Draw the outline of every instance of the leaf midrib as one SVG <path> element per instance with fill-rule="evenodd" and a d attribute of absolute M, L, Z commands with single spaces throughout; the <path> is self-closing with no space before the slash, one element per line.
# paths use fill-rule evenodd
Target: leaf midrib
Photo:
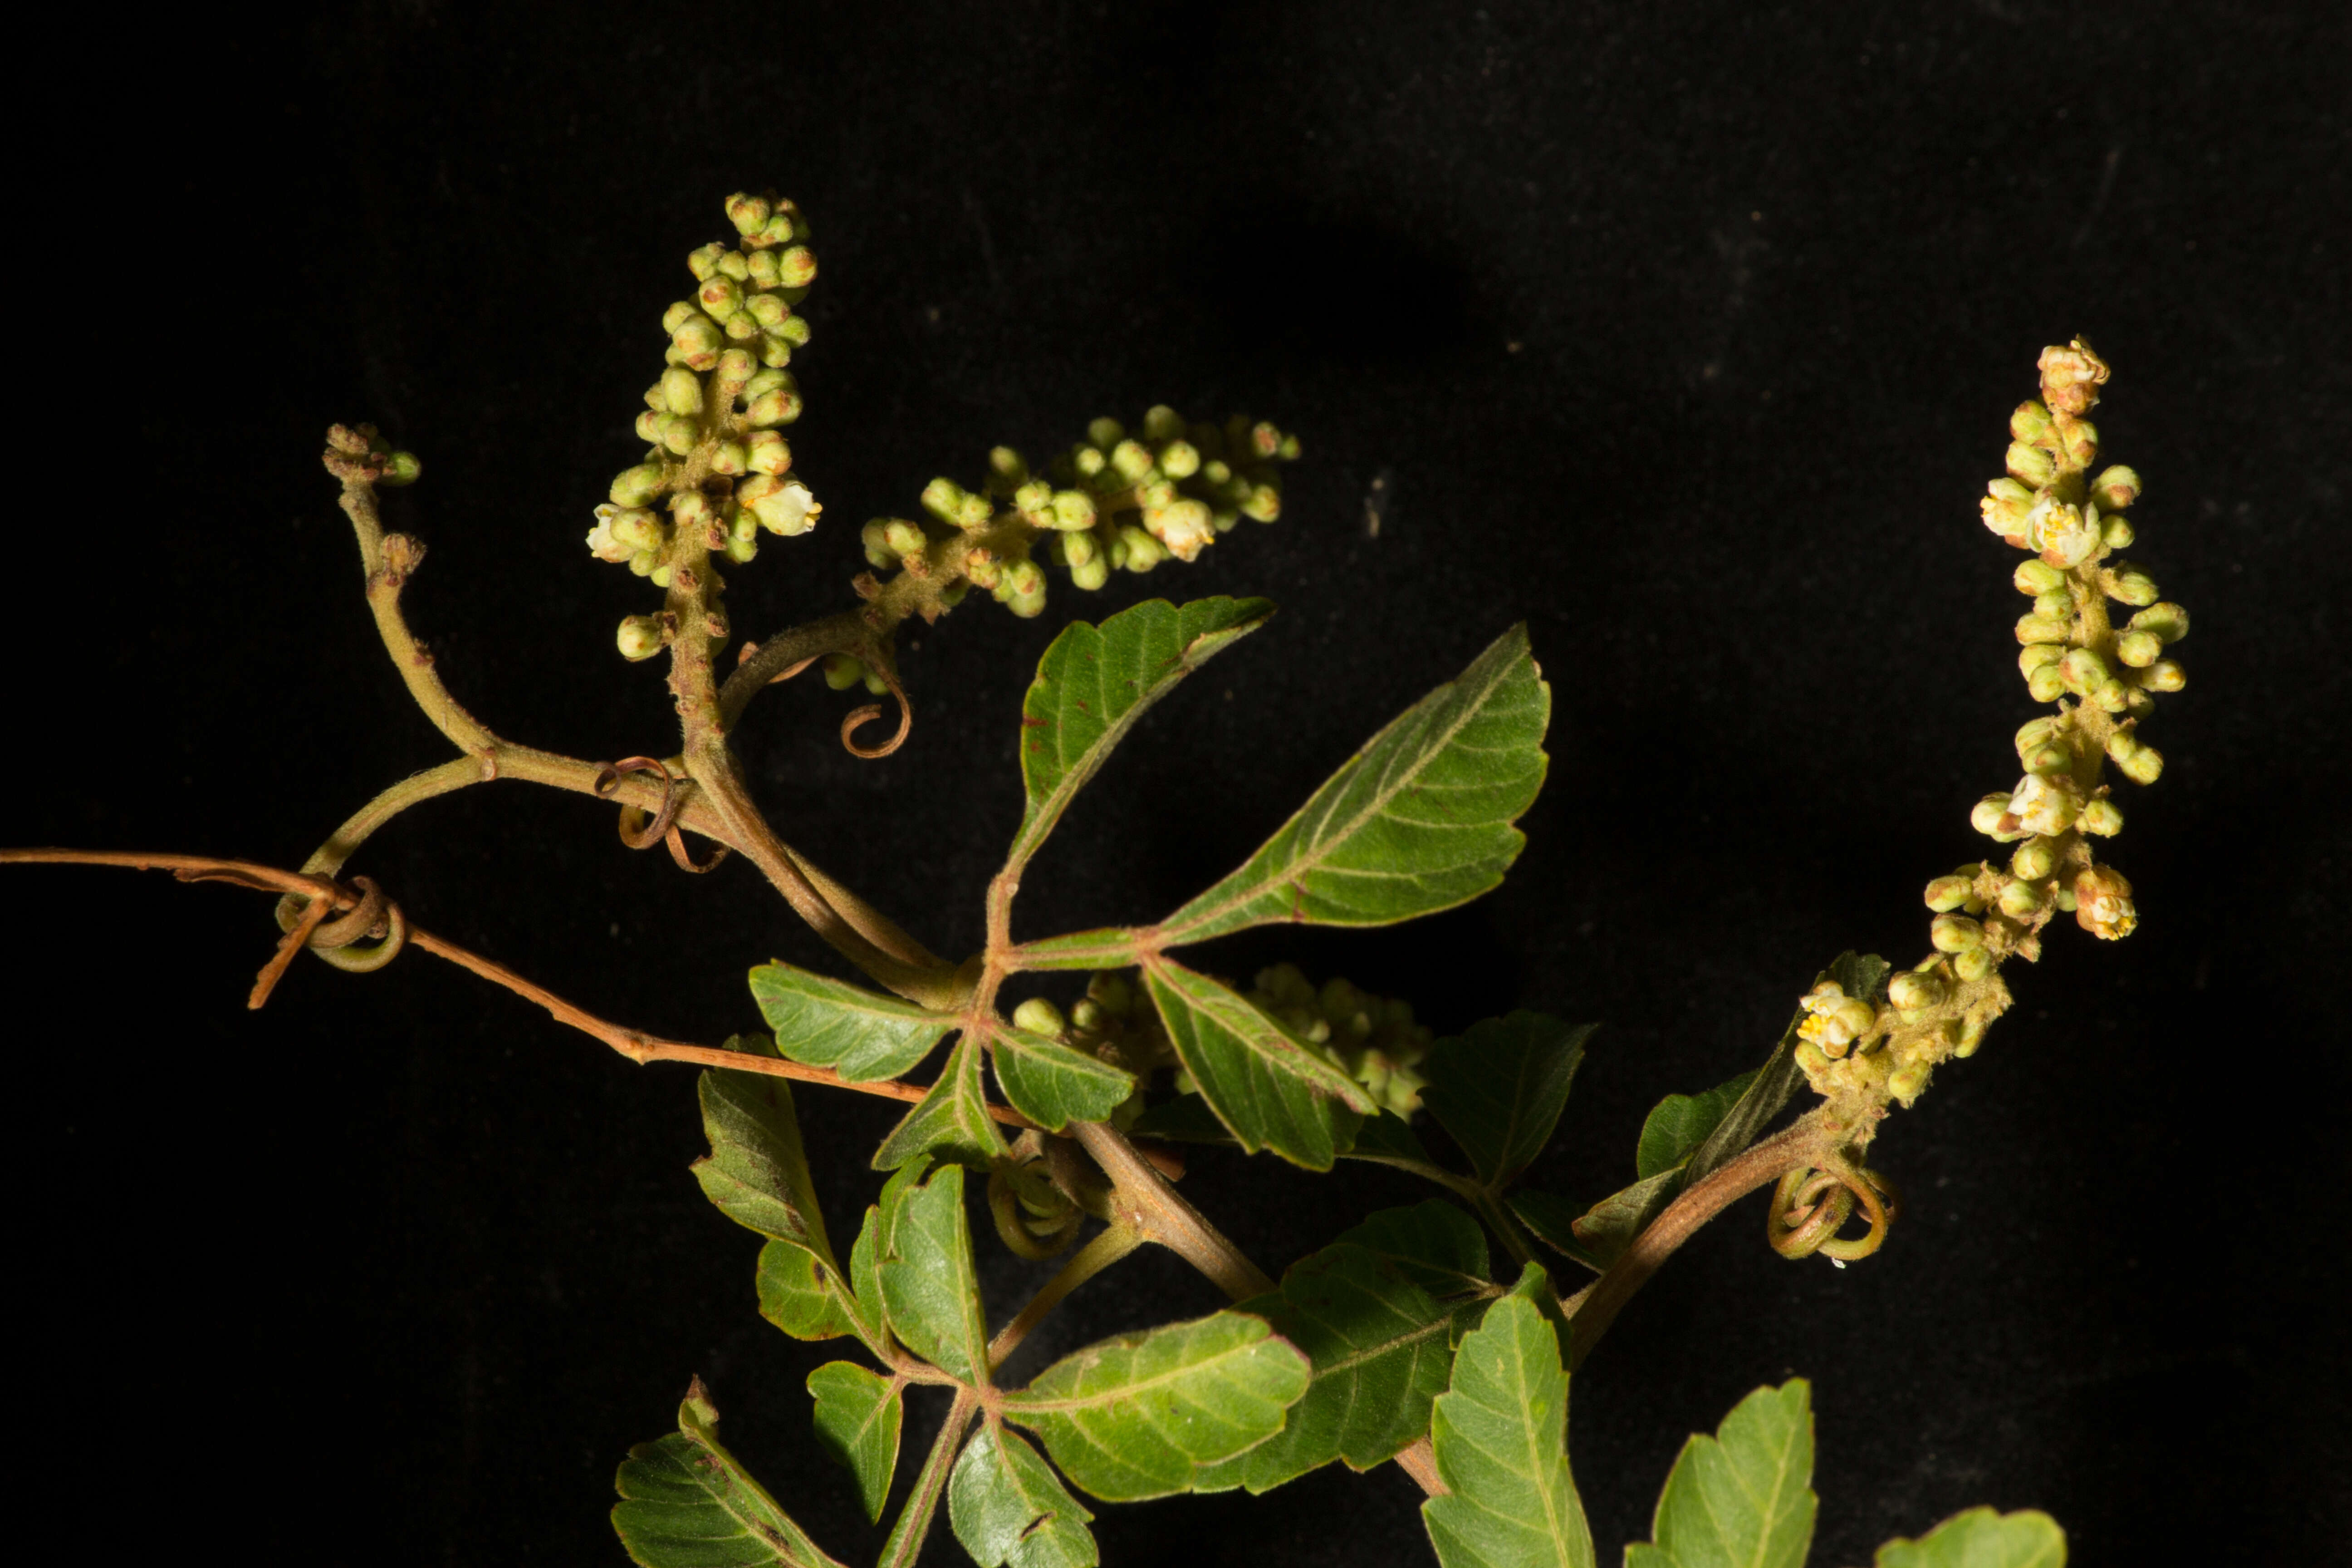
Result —
<path fill-rule="evenodd" d="M 1090 1395 L 1043 1398 L 1026 1390 L 1007 1396 L 1004 1407 L 1008 1413 L 1061 1414 L 1077 1411 L 1102 1409 L 1150 1390 L 1195 1375 L 1226 1359 L 1250 1356 L 1269 1336 L 1261 1336 L 1212 1354 L 1199 1362 L 1187 1363 L 1140 1380 L 1122 1383 L 1117 1391 Z"/>

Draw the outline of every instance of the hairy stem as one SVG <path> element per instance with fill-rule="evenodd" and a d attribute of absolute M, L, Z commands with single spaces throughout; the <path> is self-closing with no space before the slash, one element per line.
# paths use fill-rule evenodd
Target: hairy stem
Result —
<path fill-rule="evenodd" d="M 1173 1250 L 1237 1302 L 1275 1289 L 1275 1283 L 1181 1196 L 1118 1130 L 1108 1123 L 1072 1121 L 1070 1131 L 1114 1184 L 1112 1224 L 1130 1226 L 1150 1241 Z"/>
<path fill-rule="evenodd" d="M 987 1352 L 992 1374 L 1057 1304 L 1074 1290 L 1144 1244 L 1146 1237 L 1134 1227 L 1115 1222 L 1074 1256 L 991 1342 Z"/>
<path fill-rule="evenodd" d="M 911 1568 L 920 1552 L 965 1434 L 980 1405 L 980 1395 L 970 1387 L 961 1387 L 877 1562 L 877 1568 Z"/>
<path fill-rule="evenodd" d="M 1728 1205 L 1794 1168 L 1818 1163 L 1850 1134 L 1834 1131 L 1821 1111 L 1814 1111 L 1782 1132 L 1756 1144 L 1680 1194 L 1582 1296 L 1570 1321 L 1572 1342 L 1568 1361 L 1571 1373 L 1589 1355 L 1627 1301 L 1681 1245 Z"/>

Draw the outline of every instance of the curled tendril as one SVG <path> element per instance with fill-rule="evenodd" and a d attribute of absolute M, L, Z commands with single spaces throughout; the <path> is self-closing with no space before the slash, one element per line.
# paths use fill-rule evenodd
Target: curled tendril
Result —
<path fill-rule="evenodd" d="M 616 826 L 621 841 L 631 849 L 648 849 L 657 843 L 666 843 L 673 861 L 683 870 L 698 875 L 715 868 L 730 853 L 725 845 L 718 847 L 709 860 L 698 864 L 687 850 L 676 821 L 684 802 L 681 785 L 691 782 L 677 778 L 662 761 L 646 756 L 634 756 L 603 766 L 592 785 L 598 797 L 610 798 L 618 789 L 623 776 L 634 773 L 654 773 L 663 784 L 662 804 L 649 820 L 641 808 L 624 803 Z"/>
<path fill-rule="evenodd" d="M 1822 1170 L 1800 1166 L 1781 1177 L 1768 1214 L 1768 1241 L 1784 1258 L 1802 1258 L 1817 1251 L 1842 1263 L 1871 1256 L 1883 1245 L 1890 1226 L 1901 1215 L 1901 1196 L 1892 1181 L 1882 1173 L 1833 1155 Z M 1859 1205 L 1871 1227 L 1860 1237 L 1843 1239 L 1837 1234 Z"/>
<path fill-rule="evenodd" d="M 349 887 L 320 879 L 322 886 L 334 891 L 313 898 L 289 892 L 280 900 L 275 915 L 286 936 L 257 980 L 247 1005 L 257 1008 L 266 1001 L 296 950 L 306 946 L 323 962 L 348 973 L 372 973 L 388 965 L 405 945 L 408 931 L 403 911 L 371 878 L 354 875 Z M 348 900 L 353 906 L 346 914 L 330 919 L 336 905 Z"/>
<path fill-rule="evenodd" d="M 1014 1142 L 1008 1159 L 999 1162 L 992 1171 L 987 1189 L 990 1210 L 1001 1240 L 1018 1257 L 1040 1262 L 1059 1254 L 1076 1241 L 1084 1212 L 1038 1168 L 1044 1154 L 1039 1135 L 1033 1129 Z"/>
<path fill-rule="evenodd" d="M 861 650 L 860 658 L 886 685 L 898 704 L 900 717 L 897 731 L 889 740 L 875 748 L 862 747 L 851 737 L 865 724 L 882 716 L 880 704 L 867 704 L 852 710 L 842 721 L 840 736 L 845 749 L 861 759 L 872 760 L 888 756 L 901 747 L 911 730 L 911 707 L 895 670 L 894 663 L 878 646 Z"/>

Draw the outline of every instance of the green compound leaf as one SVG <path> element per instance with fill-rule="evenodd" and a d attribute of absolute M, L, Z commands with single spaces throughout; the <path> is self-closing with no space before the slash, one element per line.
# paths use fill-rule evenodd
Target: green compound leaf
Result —
<path fill-rule="evenodd" d="M 1569 1381 L 1554 1326 L 1531 1298 L 1551 1289 L 1541 1267 L 1529 1264 L 1517 1288 L 1490 1309 L 1482 1326 L 1464 1338 L 1454 1356 L 1450 1388 L 1434 1403 L 1432 1429 L 1435 1465 L 1451 1492 L 1423 1504 L 1423 1520 L 1443 1568 L 1594 1568 L 1595 1555 L 1588 1523 L 1570 1476 L 1564 1444 Z"/>
<path fill-rule="evenodd" d="M 2066 1559 L 2064 1533 L 2049 1515 L 2033 1510 L 2001 1515 L 1987 1506 L 1955 1515 L 1917 1542 L 1899 1538 L 1880 1547 L 1874 1560 L 1877 1568 L 2063 1568 Z"/>
<path fill-rule="evenodd" d="M 1133 1092 L 1136 1082 L 1130 1074 L 1055 1040 L 1013 1028 L 999 1027 L 992 1032 L 991 1048 L 998 1081 L 1011 1105 L 1048 1131 L 1061 1132 L 1069 1121 L 1101 1121 Z"/>
<path fill-rule="evenodd" d="M 1715 1131 L 1759 1075 L 1760 1069 L 1742 1075 L 1714 1089 L 1694 1096 L 1672 1094 L 1661 1100 L 1645 1120 L 1637 1146 L 1637 1176 L 1645 1179 L 1681 1165 Z"/>
<path fill-rule="evenodd" d="M 1462 1036 L 1439 1041 L 1433 1047 L 1423 1069 L 1429 1082 L 1423 1102 L 1460 1147 L 1481 1183 L 1492 1190 L 1509 1184 L 1541 1152 L 1555 1130 L 1592 1026 L 1570 1026 L 1543 1014 L 1522 1011 L 1475 1025 Z"/>
<path fill-rule="evenodd" d="M 1817 1500 L 1809 1485 L 1814 1458 L 1808 1384 L 1801 1378 L 1777 1388 L 1759 1388 L 1726 1416 L 1716 1436 L 1693 1435 L 1676 1460 L 1656 1506 L 1652 1543 L 1627 1546 L 1625 1568 L 1801 1568 L 1810 1545 Z"/>
<path fill-rule="evenodd" d="M 963 1167 L 950 1164 L 936 1170 L 927 1183 L 900 1189 L 885 1206 L 877 1274 L 891 1331 L 908 1348 L 950 1374 L 976 1385 L 987 1381 L 986 1337 L 965 1210 Z"/>
<path fill-rule="evenodd" d="M 1066 627 L 1045 652 L 1024 702 L 1021 755 L 1027 806 L 1008 858 L 1016 867 L 1034 854 L 1069 804 L 1143 713 L 1201 664 L 1265 622 L 1275 609 L 1268 600 L 1216 597 L 1176 606 L 1162 599 L 1144 602 L 1111 616 L 1098 627 L 1078 621 Z"/>
<path fill-rule="evenodd" d="M 1305 1393 L 1311 1373 L 1307 1355 L 1276 1336 L 1262 1318 L 1229 1311 L 1104 1342 L 1053 1364 L 1027 1389 L 1004 1397 L 1003 1415 L 1038 1433 L 1055 1463 L 1077 1487 L 1107 1501 L 1139 1500 L 1191 1489 L 1199 1468 L 1241 1453 L 1281 1430 L 1286 1410 Z"/>
<path fill-rule="evenodd" d="M 1415 1205 L 1380 1210 L 1336 1238 L 1334 1245 L 1354 1244 L 1399 1267 L 1408 1278 L 1432 1296 L 1442 1300 L 1491 1289 L 1486 1232 L 1476 1220 L 1457 1206 L 1440 1199 L 1428 1199 Z"/>
<path fill-rule="evenodd" d="M 949 1485 L 950 1516 L 954 1533 L 981 1568 L 1094 1568 L 1100 1556 L 1087 1524 L 1093 1519 L 1023 1436 L 992 1422 L 971 1439 L 956 1465 Z"/>
<path fill-rule="evenodd" d="M 886 1137 L 873 1159 L 874 1170 L 893 1171 L 920 1154 L 931 1154 L 982 1168 L 1007 1152 L 1001 1135 L 989 1113 L 981 1074 L 982 1047 L 969 1034 L 958 1041 L 940 1073 L 926 1095 Z"/>
<path fill-rule="evenodd" d="M 869 1521 L 878 1521 L 895 1473 L 904 1415 L 899 1384 L 850 1362 L 833 1362 L 811 1372 L 805 1384 L 814 1401 L 814 1423 L 820 1445 L 852 1473 Z"/>
<path fill-rule="evenodd" d="M 1462 1303 L 1440 1303 L 1396 1260 L 1355 1244 L 1335 1244 L 1296 1264 L 1286 1272 L 1278 1292 L 1243 1303 L 1243 1310 L 1261 1314 L 1311 1359 L 1311 1381 L 1279 1433 L 1228 1460 L 1200 1470 L 1195 1489 L 1208 1492 L 1240 1486 L 1260 1494 L 1339 1458 L 1359 1471 L 1390 1459 L 1428 1430 L 1431 1402 L 1444 1390 L 1453 1359 L 1450 1329 Z"/>
<path fill-rule="evenodd" d="M 1360 1085 L 1321 1054 L 1296 1039 L 1245 998 L 1217 982 L 1158 955 L 1144 969 L 1145 979 L 1174 1049 L 1205 1099 L 1247 1153 L 1265 1147 L 1310 1170 L 1328 1170 L 1339 1152 L 1351 1144 L 1359 1118 L 1374 1110 L 1375 1103 Z"/>
<path fill-rule="evenodd" d="M 709 1198 L 730 1219 L 762 1235 L 803 1246 L 830 1264 L 832 1258 L 797 1127 L 789 1080 L 768 1075 L 712 1069 L 701 1073 L 697 1089 L 711 1154 L 697 1161 L 689 1168 Z M 729 1047 L 761 1055 L 754 1037 L 735 1037 Z"/>
<path fill-rule="evenodd" d="M 838 1562 L 819 1550 L 715 1437 L 718 1413 L 697 1378 L 679 1411 L 679 1433 L 633 1448 L 615 1477 L 621 1500 L 612 1511 L 613 1524 L 631 1559 L 645 1568 L 842 1568 Z"/>
<path fill-rule="evenodd" d="M 782 1052 L 796 1062 L 835 1068 L 845 1080 L 863 1082 L 896 1079 L 916 1067 L 957 1020 L 894 998 L 774 961 L 751 971 L 751 989 Z"/>
<path fill-rule="evenodd" d="M 1455 681 L 1441 687 L 1381 731 L 1240 868 L 1161 922 L 1160 936 L 1167 944 L 1190 943 L 1270 921 L 1363 926 L 1394 923 L 1465 903 L 1496 886 L 1526 840 L 1510 824 L 1535 799 L 1548 766 L 1542 746 L 1550 697 L 1528 652 L 1524 625 L 1498 637 Z"/>
<path fill-rule="evenodd" d="M 1787 1103 L 1803 1079 L 1794 1058 L 1798 1027 L 1806 1016 L 1800 1008 L 1769 1059 L 1728 1113 L 1693 1153 L 1686 1166 L 1685 1182 L 1696 1182 L 1745 1151 Z M 1889 968 L 1877 955 L 1858 955 L 1849 951 L 1834 961 L 1815 981 L 1835 980 L 1849 996 L 1874 998 Z"/>

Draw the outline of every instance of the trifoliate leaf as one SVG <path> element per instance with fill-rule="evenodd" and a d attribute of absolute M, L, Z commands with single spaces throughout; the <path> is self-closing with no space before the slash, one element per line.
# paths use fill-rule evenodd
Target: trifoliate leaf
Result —
<path fill-rule="evenodd" d="M 1986 1506 L 1956 1515 L 1916 1542 L 1898 1538 L 1880 1547 L 1874 1560 L 1877 1568 L 2063 1568 L 2066 1559 L 2064 1533 L 2049 1515 L 2033 1510 L 2001 1515 Z"/>
<path fill-rule="evenodd" d="M 1422 1068 L 1428 1081 L 1423 1102 L 1466 1155 L 1479 1181 L 1497 1190 L 1514 1180 L 1540 1152 L 1553 1133 L 1593 1026 L 1570 1026 L 1545 1015 L 1523 1011 L 1479 1023 L 1461 1036 L 1436 1042 Z"/>
<path fill-rule="evenodd" d="M 635 1447 L 615 1478 L 621 1500 L 611 1513 L 614 1527 L 632 1560 L 645 1568 L 842 1568 L 838 1563 L 817 1548 L 715 1437 L 717 1412 L 698 1378 L 680 1408 L 678 1434 Z"/>
<path fill-rule="evenodd" d="M 1511 823 L 1533 800 L 1543 781 L 1549 694 L 1528 652 L 1524 626 L 1497 638 L 1456 680 L 1439 688 L 1381 731 L 1238 870 L 1171 915 L 1158 929 L 1167 944 L 1193 942 L 1259 923 L 1286 921 L 1358 926 L 1389 924 L 1459 905 L 1495 888 L 1525 843 Z"/>
<path fill-rule="evenodd" d="M 1800 1009 L 1772 1053 L 1735 1105 L 1688 1159 L 1685 1182 L 1696 1182 L 1744 1151 L 1784 1107 L 1804 1078 L 1794 1059 L 1798 1026 L 1807 1016 Z M 1850 952 L 1841 955 L 1816 981 L 1835 980 L 1848 996 L 1874 999 L 1889 968 L 1877 955 L 1858 955 Z"/>
<path fill-rule="evenodd" d="M 1450 1327 L 1463 1302 L 1439 1303 L 1398 1261 L 1355 1244 L 1334 1244 L 1291 1267 L 1276 1292 L 1243 1303 L 1243 1310 L 1265 1316 L 1277 1331 L 1308 1355 L 1312 1364 L 1310 1382 L 1279 1433 L 1227 1461 L 1202 1468 L 1195 1479 L 1197 1490 L 1222 1490 L 1239 1485 L 1259 1494 L 1339 1458 L 1359 1471 L 1387 1460 L 1427 1432 L 1431 1403 L 1445 1387 L 1453 1358 Z"/>
<path fill-rule="evenodd" d="M 949 1483 L 950 1516 L 954 1533 L 980 1568 L 1094 1568 L 1100 1556 L 1087 1524 L 1093 1519 L 1023 1436 L 993 1422 L 985 1425 L 965 1447 Z"/>
<path fill-rule="evenodd" d="M 1753 1070 L 1699 1096 L 1668 1095 L 1655 1106 L 1645 1120 L 1637 1146 L 1637 1176 L 1644 1179 L 1681 1165 L 1712 1133 L 1759 1075 Z"/>
<path fill-rule="evenodd" d="M 999 1027 L 992 1032 L 991 1048 L 998 1081 L 1011 1105 L 1048 1131 L 1060 1132 L 1070 1121 L 1101 1121 L 1134 1091 L 1135 1080 L 1130 1074 L 1058 1041 L 1017 1029 Z"/>
<path fill-rule="evenodd" d="M 1424 1501 L 1422 1514 L 1443 1568 L 1594 1568 L 1595 1555 L 1588 1523 L 1570 1476 L 1564 1445 L 1569 1380 L 1556 1331 L 1532 1297 L 1551 1289 L 1542 1268 L 1530 1263 L 1517 1289 L 1493 1305 L 1481 1326 L 1463 1339 L 1454 1355 L 1449 1389 L 1433 1403 L 1432 1431 L 1435 1467 L 1451 1492 Z"/>
<path fill-rule="evenodd" d="M 834 1361 L 811 1372 L 805 1383 L 814 1400 L 814 1422 L 819 1444 L 852 1473 L 869 1521 L 878 1521 L 894 1477 L 904 1411 L 900 1384 L 854 1363 Z"/>
<path fill-rule="evenodd" d="M 901 1189 L 885 1207 L 877 1274 L 891 1331 L 909 1349 L 953 1376 L 973 1384 L 985 1383 L 988 1367 L 985 1331 L 964 1205 L 964 1170 L 952 1164 L 937 1169 L 925 1183 Z"/>
<path fill-rule="evenodd" d="M 712 1069 L 701 1073 L 697 1089 L 711 1153 L 689 1167 L 707 1195 L 730 1219 L 762 1235 L 801 1245 L 829 1265 L 833 1260 L 799 1134 L 789 1081 L 778 1076 Z"/>
<path fill-rule="evenodd" d="M 980 1068 L 982 1051 L 976 1041 L 967 1035 L 954 1046 L 942 1070 L 922 1100 L 913 1107 L 886 1137 L 873 1159 L 875 1170 L 895 1170 L 919 1154 L 927 1153 L 982 1168 L 1006 1152 L 1002 1136 L 989 1112 Z"/>
<path fill-rule="evenodd" d="M 1265 600 L 1217 597 L 1176 606 L 1161 599 L 1141 603 L 1108 618 L 1099 627 L 1074 621 L 1048 647 L 1024 701 L 1021 757 L 1026 796 L 1024 816 L 1008 858 L 1016 864 L 1033 856 L 1074 797 L 1146 710 L 1207 659 L 1264 624 L 1275 607 Z"/>
<path fill-rule="evenodd" d="M 917 1066 L 957 1020 L 897 999 L 775 961 L 751 971 L 751 990 L 782 1051 L 793 1061 L 835 1068 L 845 1079 L 860 1082 L 896 1079 Z"/>
<path fill-rule="evenodd" d="M 1336 1238 L 1334 1245 L 1355 1244 L 1399 1266 L 1412 1281 L 1439 1300 L 1490 1289 L 1488 1254 L 1485 1231 L 1476 1220 L 1456 1205 L 1441 1199 L 1429 1199 L 1417 1204 L 1377 1211 Z"/>
<path fill-rule="evenodd" d="M 1802 1568 L 1811 1541 L 1817 1500 L 1810 1487 L 1814 1453 L 1807 1383 L 1794 1378 L 1779 1388 L 1759 1388 L 1726 1416 L 1716 1436 L 1694 1435 L 1686 1443 L 1665 1483 L 1654 1519 L 1653 1543 L 1628 1545 L 1625 1568 Z"/>
<path fill-rule="evenodd" d="M 1107 1501 L 1138 1500 L 1190 1489 L 1199 1467 L 1216 1463 L 1264 1441 L 1281 1429 L 1286 1411 L 1306 1391 L 1311 1369 L 1307 1355 L 1276 1336 L 1262 1318 L 1229 1311 L 1104 1342 L 1053 1364 L 1025 1390 L 1004 1396 L 1003 1415 L 1038 1433 L 1054 1462 L 1076 1486 Z"/>
<path fill-rule="evenodd" d="M 1154 957 L 1143 973 L 1172 1046 L 1204 1098 L 1247 1152 L 1265 1147 L 1308 1169 L 1328 1170 L 1339 1151 L 1350 1145 L 1358 1119 L 1376 1106 L 1361 1086 L 1322 1054 L 1291 1037 L 1280 1025 L 1232 989 L 1163 957 Z"/>

